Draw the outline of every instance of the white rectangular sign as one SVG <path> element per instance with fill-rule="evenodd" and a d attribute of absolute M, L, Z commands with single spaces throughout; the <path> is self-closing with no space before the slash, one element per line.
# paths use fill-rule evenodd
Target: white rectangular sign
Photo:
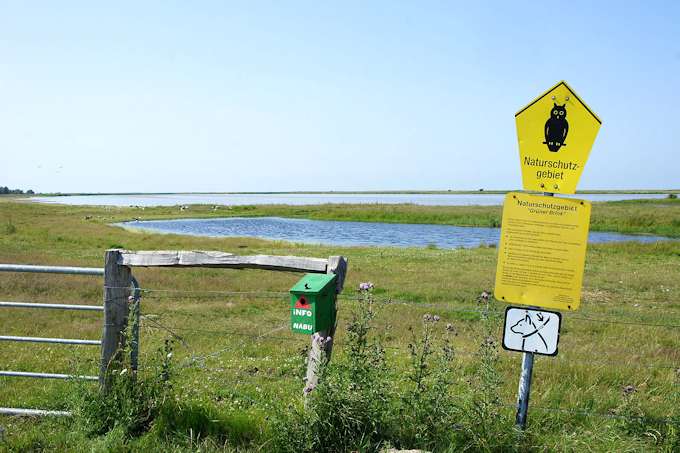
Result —
<path fill-rule="evenodd" d="M 503 348 L 508 350 L 554 356 L 557 355 L 557 351 L 561 321 L 561 314 L 557 312 L 517 307 L 507 307 L 505 315 L 503 342 Z"/>

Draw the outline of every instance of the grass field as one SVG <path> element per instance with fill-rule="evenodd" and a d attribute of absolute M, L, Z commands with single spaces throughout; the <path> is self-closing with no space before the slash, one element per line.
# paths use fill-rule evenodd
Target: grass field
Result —
<path fill-rule="evenodd" d="M 340 319 L 333 362 L 341 362 L 347 357 L 345 328 L 356 306 L 358 282 L 373 281 L 380 308 L 375 324 L 384 344 L 395 387 L 406 386 L 398 370 L 407 368 L 412 329 L 418 334 L 424 314 L 440 315 L 439 331 L 449 322 L 455 327 L 456 375 L 455 390 L 464 395 L 473 384 L 479 349 L 485 338 L 478 295 L 493 288 L 497 249 L 489 247 L 470 249 L 334 248 L 241 238 L 221 239 L 148 234 L 108 226 L 113 222 L 135 219 L 277 215 L 321 219 L 500 226 L 500 207 L 441 207 L 360 205 L 211 207 L 117 208 L 41 205 L 4 198 L 0 201 L 0 263 L 102 266 L 104 249 L 160 250 L 184 249 L 324 257 L 341 254 L 349 258 L 350 266 L 346 288 L 340 299 Z M 134 451 L 155 449 L 169 451 L 271 451 L 272 419 L 277 412 L 301 401 L 304 350 L 309 337 L 289 333 L 286 291 L 299 279 L 299 274 L 208 269 L 134 269 L 143 289 L 142 312 L 149 317 L 142 324 L 142 364 L 149 363 L 171 331 L 175 334 L 173 393 L 178 405 L 172 427 L 156 427 L 139 437 L 125 438 L 117 432 L 90 437 L 72 421 L 1 418 L 4 434 L 0 448 L 11 451 Z M 530 435 L 518 449 L 530 451 L 644 451 L 677 448 L 677 424 L 667 422 L 680 416 L 680 348 L 680 241 L 651 244 L 624 243 L 589 246 L 581 311 L 565 314 L 558 358 L 537 358 L 529 413 Z M 594 203 L 591 229 L 680 237 L 680 202 L 676 200 Z M 100 303 L 103 283 L 96 277 L 0 273 L 0 300 L 75 303 Z M 32 345 L 4 342 L 0 369 L 96 374 L 98 355 L 97 347 Z M 98 314 L 7 309 L 0 311 L 4 334 L 99 339 L 102 325 Z M 2 378 L 0 406 L 69 409 L 74 383 Z M 521 355 L 500 350 L 495 371 L 498 375 L 503 429 L 511 432 Z M 495 337 L 499 339 L 504 304 L 492 302 L 490 317 Z"/>

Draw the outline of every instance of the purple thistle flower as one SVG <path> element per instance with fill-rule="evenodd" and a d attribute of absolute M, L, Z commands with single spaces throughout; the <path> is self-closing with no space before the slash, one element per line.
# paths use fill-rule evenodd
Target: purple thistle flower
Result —
<path fill-rule="evenodd" d="M 362 291 L 368 291 L 374 288 L 374 284 L 371 282 L 363 282 L 359 284 L 359 290 Z"/>

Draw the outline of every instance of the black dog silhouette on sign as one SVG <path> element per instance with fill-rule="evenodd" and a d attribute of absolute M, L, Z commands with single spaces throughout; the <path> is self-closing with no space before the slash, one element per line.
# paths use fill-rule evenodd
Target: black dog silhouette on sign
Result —
<path fill-rule="evenodd" d="M 517 321 L 510 329 L 514 333 L 522 336 L 522 349 L 525 350 L 527 341 L 531 342 L 529 349 L 533 349 L 537 352 L 540 344 L 535 340 L 540 339 L 543 345 L 543 347 L 547 352 L 548 348 L 546 340 L 540 332 L 549 322 L 550 318 L 545 318 L 541 313 L 537 313 L 538 323 L 534 321 L 529 313 L 527 312 L 524 318 Z"/>
<path fill-rule="evenodd" d="M 555 103 L 551 111 L 550 118 L 546 121 L 544 129 L 545 141 L 542 143 L 547 145 L 548 149 L 552 152 L 557 152 L 562 146 L 566 146 L 565 142 L 569 127 L 566 117 L 566 104 L 559 106 Z"/>

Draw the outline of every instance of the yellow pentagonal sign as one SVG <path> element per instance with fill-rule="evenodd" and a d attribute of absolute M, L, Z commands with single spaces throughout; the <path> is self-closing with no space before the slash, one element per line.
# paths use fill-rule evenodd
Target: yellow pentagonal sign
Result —
<path fill-rule="evenodd" d="M 521 164 L 523 185 L 525 190 L 530 190 L 569 194 L 575 193 L 576 187 L 602 122 L 597 116 L 565 82 L 561 81 L 515 114 Z"/>

